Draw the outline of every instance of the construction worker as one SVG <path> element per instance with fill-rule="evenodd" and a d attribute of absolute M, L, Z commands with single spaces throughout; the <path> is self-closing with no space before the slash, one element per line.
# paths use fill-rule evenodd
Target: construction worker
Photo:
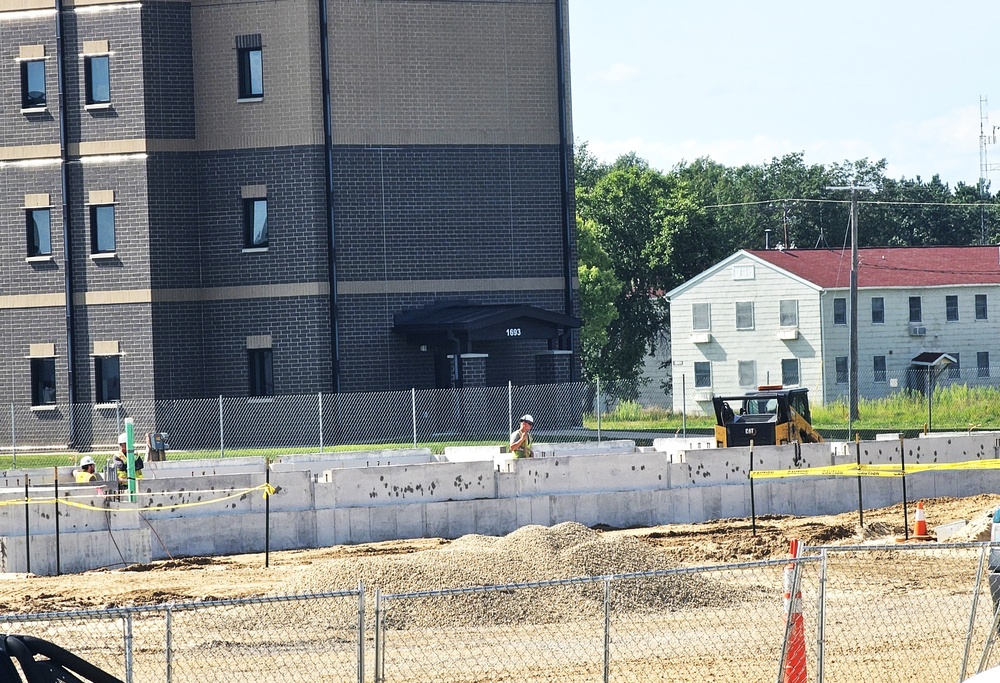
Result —
<path fill-rule="evenodd" d="M 531 414 L 526 414 L 520 418 L 520 427 L 510 435 L 510 441 L 509 452 L 513 454 L 515 458 L 529 458 L 533 457 L 533 453 L 532 446 L 533 440 L 530 434 L 534 421 Z"/>
<path fill-rule="evenodd" d="M 127 434 L 122 432 L 119 436 L 119 451 L 114 456 L 114 464 L 117 475 L 120 491 L 128 488 L 127 440 Z M 142 457 L 135 453 L 134 461 L 135 471 L 135 479 L 143 479 L 142 471 L 144 464 Z"/>
<path fill-rule="evenodd" d="M 96 465 L 94 459 L 90 456 L 83 456 L 80 461 L 80 467 L 73 472 L 76 483 L 87 483 L 99 480 L 99 476 L 96 472 Z"/>

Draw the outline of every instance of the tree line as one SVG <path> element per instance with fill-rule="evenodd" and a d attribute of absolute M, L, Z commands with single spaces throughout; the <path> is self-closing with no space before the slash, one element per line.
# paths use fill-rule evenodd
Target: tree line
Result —
<path fill-rule="evenodd" d="M 644 357 L 655 351 L 661 331 L 669 326 L 669 308 L 661 295 L 741 249 L 788 248 L 850 248 L 850 194 L 830 187 L 870 185 L 874 190 L 859 194 L 859 247 L 997 244 L 1000 240 L 1000 194 L 992 195 L 988 187 L 958 183 L 953 189 L 936 174 L 929 180 L 886 177 L 887 160 L 806 165 L 802 153 L 789 154 L 759 165 L 729 167 L 706 158 L 682 162 L 667 172 L 658 171 L 632 152 L 609 164 L 598 161 L 584 143 L 577 146 L 574 159 L 580 292 L 581 352 L 585 375 L 625 398 L 634 397 L 642 380 Z"/>

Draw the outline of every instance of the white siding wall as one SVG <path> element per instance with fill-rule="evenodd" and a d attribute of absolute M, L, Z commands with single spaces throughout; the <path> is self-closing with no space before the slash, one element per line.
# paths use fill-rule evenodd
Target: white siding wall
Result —
<path fill-rule="evenodd" d="M 765 264 L 743 256 L 671 300 L 671 328 L 674 396 L 673 409 L 711 414 L 710 392 L 694 386 L 694 362 L 711 361 L 712 384 L 711 394 L 741 393 L 747 388 L 738 386 L 738 369 L 740 360 L 756 362 L 756 384 L 780 384 L 782 380 L 782 359 L 799 359 L 800 386 L 808 386 L 813 392 L 813 401 L 822 402 L 822 340 L 820 328 L 820 296 L 816 289 Z M 793 340 L 779 339 L 779 304 L 780 300 L 796 300 L 798 304 L 798 338 Z M 711 342 L 695 343 L 692 339 L 692 304 L 711 303 Z M 736 330 L 736 302 L 754 302 L 754 329 Z M 749 280 L 734 280 L 734 267 L 753 265 L 754 277 Z M 683 382 L 685 395 L 680 394 Z"/>
<path fill-rule="evenodd" d="M 905 388 L 907 370 L 913 357 L 923 352 L 960 353 L 961 381 L 970 383 L 998 381 L 997 376 L 1000 372 L 1000 288 L 995 285 L 963 286 L 890 289 L 860 289 L 858 297 L 858 386 L 861 397 L 878 398 Z M 839 296 L 849 300 L 849 290 L 827 291 L 824 298 L 824 315 L 827 328 L 826 337 L 827 394 L 830 398 L 847 397 L 848 386 L 835 383 L 835 357 L 849 355 L 849 326 L 833 324 L 833 299 Z M 909 299 L 912 295 L 921 297 L 923 336 L 911 335 L 909 322 Z M 871 303 L 873 297 L 883 297 L 885 305 L 885 323 L 872 324 Z M 977 352 L 990 352 L 991 378 L 977 377 Z M 949 294 L 958 296 L 959 321 L 946 321 L 946 298 Z M 988 315 L 987 320 L 975 320 L 975 294 L 987 295 Z M 886 382 L 874 382 L 874 356 L 886 356 Z M 946 371 L 941 377 L 941 382 L 951 382 Z"/>

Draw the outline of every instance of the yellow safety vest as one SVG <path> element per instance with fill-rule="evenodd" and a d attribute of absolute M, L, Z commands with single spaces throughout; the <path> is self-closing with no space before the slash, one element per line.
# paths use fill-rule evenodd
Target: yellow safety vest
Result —
<path fill-rule="evenodd" d="M 91 473 L 81 469 L 74 472 L 75 479 L 76 483 L 87 483 L 93 481 L 97 479 L 96 473 Z"/>

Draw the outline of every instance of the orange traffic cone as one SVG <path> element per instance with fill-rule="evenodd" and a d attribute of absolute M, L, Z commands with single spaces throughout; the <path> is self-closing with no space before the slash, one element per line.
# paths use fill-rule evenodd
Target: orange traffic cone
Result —
<path fill-rule="evenodd" d="M 928 534 L 927 524 L 925 516 L 924 505 L 922 501 L 918 501 L 915 516 L 915 524 L 914 539 L 919 540 L 933 540 L 932 536 Z"/>
<path fill-rule="evenodd" d="M 784 670 L 783 683 L 806 683 L 807 679 L 806 664 L 806 650 L 801 591 L 799 587 L 795 585 L 795 563 L 790 563 L 785 567 L 784 580 L 784 598 L 786 618 L 786 640 L 784 652 Z M 793 560 L 799 556 L 799 542 L 796 538 L 790 541 L 790 553 Z"/>

